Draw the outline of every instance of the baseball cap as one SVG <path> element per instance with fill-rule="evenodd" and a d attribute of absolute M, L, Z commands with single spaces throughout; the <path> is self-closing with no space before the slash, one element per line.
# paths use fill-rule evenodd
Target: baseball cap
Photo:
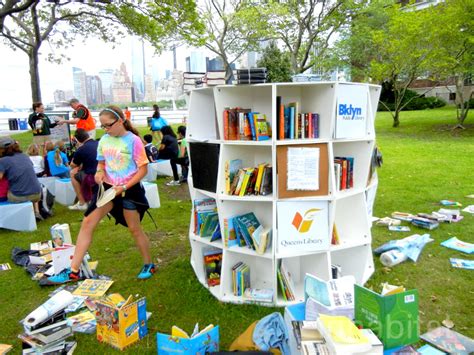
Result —
<path fill-rule="evenodd" d="M 16 143 L 16 141 L 9 137 L 0 137 L 0 148 L 7 148 L 7 147 Z"/>

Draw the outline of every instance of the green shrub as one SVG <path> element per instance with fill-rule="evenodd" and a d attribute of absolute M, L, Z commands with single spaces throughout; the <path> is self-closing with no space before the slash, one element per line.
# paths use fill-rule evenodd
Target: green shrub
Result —
<path fill-rule="evenodd" d="M 442 107 L 446 105 L 445 101 L 439 98 L 435 97 L 416 97 L 410 101 L 402 110 L 403 111 L 422 110 L 426 109 L 430 109 Z M 407 101 L 414 96 L 417 95 L 414 91 L 408 90 L 403 102 Z M 378 111 L 387 111 L 386 107 L 379 102 Z M 395 104 L 393 103 L 385 103 L 393 112 Z"/>

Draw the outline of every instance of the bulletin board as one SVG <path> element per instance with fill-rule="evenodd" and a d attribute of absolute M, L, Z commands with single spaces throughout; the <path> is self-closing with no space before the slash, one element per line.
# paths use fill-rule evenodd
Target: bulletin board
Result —
<path fill-rule="evenodd" d="M 317 144 L 281 145 L 277 146 L 277 170 L 278 192 L 278 197 L 281 198 L 307 197 L 328 195 L 329 189 L 329 180 L 328 145 L 325 143 L 321 143 Z M 287 186 L 288 170 L 288 164 L 287 157 L 289 148 L 319 148 L 319 188 L 316 190 L 288 190 Z"/>

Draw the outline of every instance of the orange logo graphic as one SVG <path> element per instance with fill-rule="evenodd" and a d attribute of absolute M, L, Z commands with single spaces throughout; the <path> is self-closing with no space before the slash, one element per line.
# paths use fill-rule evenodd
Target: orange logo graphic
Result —
<path fill-rule="evenodd" d="M 312 225 L 315 215 L 322 209 L 314 208 L 306 211 L 303 216 L 298 212 L 297 211 L 293 219 L 292 224 L 296 229 L 299 233 L 305 233 L 309 231 Z"/>

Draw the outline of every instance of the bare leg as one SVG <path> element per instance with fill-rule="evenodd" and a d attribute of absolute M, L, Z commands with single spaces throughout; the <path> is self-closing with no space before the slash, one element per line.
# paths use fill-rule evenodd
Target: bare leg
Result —
<path fill-rule="evenodd" d="M 91 213 L 83 219 L 79 233 L 77 238 L 75 252 L 71 264 L 71 269 L 74 271 L 79 271 L 82 261 L 91 243 L 94 231 L 101 219 L 109 213 L 113 207 L 113 203 L 110 202 L 103 206 L 104 207 L 97 208 Z"/>
<path fill-rule="evenodd" d="M 149 241 L 147 236 L 144 232 L 141 226 L 139 213 L 135 210 L 128 210 L 124 209 L 124 216 L 128 226 L 128 228 L 135 240 L 137 246 L 145 264 L 150 264 L 152 261 L 150 253 Z"/>
<path fill-rule="evenodd" d="M 85 201 L 81 191 L 81 184 L 75 179 L 75 175 L 77 174 L 79 170 L 76 168 L 75 168 L 70 171 L 71 177 L 71 183 L 73 187 L 79 202 L 81 205 L 85 204 Z"/>

